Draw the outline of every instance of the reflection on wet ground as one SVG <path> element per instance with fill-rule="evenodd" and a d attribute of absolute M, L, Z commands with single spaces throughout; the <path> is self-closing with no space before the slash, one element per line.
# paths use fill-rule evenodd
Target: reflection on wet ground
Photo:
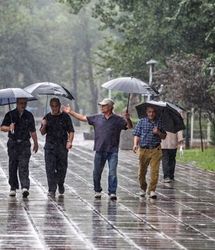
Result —
<path fill-rule="evenodd" d="M 177 165 L 176 179 L 173 184 L 162 184 L 162 175 L 157 189 L 158 197 L 157 201 L 138 197 L 137 166 L 137 157 L 130 151 L 121 151 L 118 172 L 119 178 L 118 201 L 109 201 L 107 193 L 107 173 L 105 169 L 102 180 L 104 192 L 101 200 L 95 200 L 92 183 L 92 169 L 93 161 L 92 142 L 83 142 L 79 134 L 69 157 L 69 167 L 66 182 L 66 192 L 64 198 L 57 197 L 53 199 L 47 197 L 47 188 L 43 156 L 42 138 L 39 152 L 32 157 L 30 170 L 31 182 L 30 195 L 28 199 L 23 199 L 20 192 L 15 199 L 8 196 L 9 187 L 7 181 L 7 160 L 5 143 L 6 135 L 1 133 L 0 138 L 0 243 L 0 249 L 129 249 L 190 249 L 194 250 L 215 249 L 215 174 L 197 169 L 187 165 L 185 166 Z"/>

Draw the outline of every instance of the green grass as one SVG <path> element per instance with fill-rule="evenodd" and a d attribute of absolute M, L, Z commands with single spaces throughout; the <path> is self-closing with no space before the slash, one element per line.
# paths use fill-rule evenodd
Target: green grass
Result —
<path fill-rule="evenodd" d="M 204 152 L 201 152 L 201 149 L 194 149 L 184 150 L 184 155 L 180 157 L 178 153 L 177 157 L 177 161 L 181 163 L 189 163 L 193 165 L 207 170 L 214 171 L 215 171 L 215 148 L 212 148 L 204 150 Z"/>

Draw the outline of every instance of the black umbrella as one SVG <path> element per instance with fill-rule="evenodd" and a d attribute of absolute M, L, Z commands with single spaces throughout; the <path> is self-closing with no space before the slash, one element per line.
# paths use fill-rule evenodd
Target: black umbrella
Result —
<path fill-rule="evenodd" d="M 185 111 L 180 107 L 178 106 L 168 102 L 156 101 L 149 101 L 147 102 L 146 102 L 136 106 L 137 113 L 139 118 L 142 118 L 146 116 L 146 110 L 148 106 L 153 106 L 156 108 L 157 118 L 161 119 L 162 126 L 164 130 L 169 132 L 176 133 L 181 130 L 185 130 L 185 127 L 182 116 L 179 112 Z"/>
<path fill-rule="evenodd" d="M 24 88 L 26 91 L 35 96 L 42 95 L 52 95 L 64 97 L 68 99 L 73 100 L 74 98 L 70 92 L 64 87 L 58 84 L 49 82 L 43 82 L 39 83 L 35 83 L 28 86 Z"/>
<path fill-rule="evenodd" d="M 116 90 L 124 92 L 129 94 L 128 97 L 127 110 L 128 110 L 130 98 L 130 94 L 134 93 L 139 94 L 152 95 L 156 95 L 160 94 L 153 89 L 146 83 L 136 78 L 132 77 L 121 77 L 119 78 L 113 79 L 103 84 L 102 87 L 103 87 L 110 90 Z"/>

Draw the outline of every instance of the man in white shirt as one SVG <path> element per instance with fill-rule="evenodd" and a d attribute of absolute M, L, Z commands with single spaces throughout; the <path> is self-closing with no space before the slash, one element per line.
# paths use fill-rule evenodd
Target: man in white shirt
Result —
<path fill-rule="evenodd" d="M 164 183 L 169 183 L 173 181 L 174 180 L 174 176 L 176 163 L 176 155 L 178 146 L 183 143 L 183 131 L 180 131 L 176 133 L 166 132 L 167 134 L 166 138 L 161 142 L 162 154 L 162 164 L 164 179 Z"/>

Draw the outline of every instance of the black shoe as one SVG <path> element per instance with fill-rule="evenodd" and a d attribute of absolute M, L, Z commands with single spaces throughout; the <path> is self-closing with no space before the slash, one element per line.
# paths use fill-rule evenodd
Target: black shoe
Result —
<path fill-rule="evenodd" d="M 29 196 L 29 192 L 28 189 L 24 188 L 22 190 L 22 194 L 23 198 L 27 198 Z"/>
<path fill-rule="evenodd" d="M 63 195 L 65 191 L 64 184 L 60 184 L 59 186 L 58 184 L 58 188 L 59 194 Z"/>

